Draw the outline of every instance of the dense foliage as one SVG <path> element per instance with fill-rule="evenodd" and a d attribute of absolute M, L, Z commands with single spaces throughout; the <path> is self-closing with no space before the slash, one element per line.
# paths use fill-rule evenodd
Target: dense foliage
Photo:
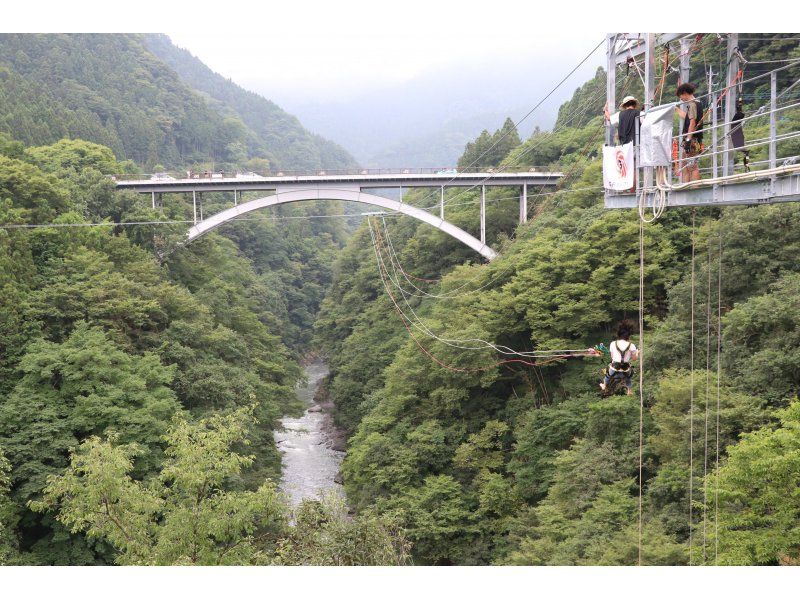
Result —
<path fill-rule="evenodd" d="M 28 66 L 24 73 L 4 69 L 2 117 L 24 141 L 0 132 L 0 318 L 0 562 L 16 564 L 170 563 L 242 563 L 336 559 L 346 546 L 362 552 L 351 563 L 401 563 L 407 550 L 401 532 L 376 516 L 341 522 L 334 542 L 318 521 L 324 541 L 312 551 L 295 545 L 284 500 L 274 487 L 282 466 L 272 433 L 280 415 L 299 410 L 293 387 L 302 374 L 297 359 L 308 350 L 312 323 L 330 280 L 332 256 L 345 241 L 341 207 L 323 203 L 288 208 L 233 224 L 186 247 L 177 246 L 192 212 L 191 199 L 169 195 L 153 209 L 148 200 L 129 192 L 117 192 L 109 175 L 134 173 L 154 160 L 191 167 L 186 161 L 213 162 L 216 149 L 199 142 L 188 155 L 174 139 L 202 130 L 218 142 L 219 109 L 230 117 L 235 110 L 218 102 L 212 107 L 146 50 L 138 36 L 3 36 L 15 64 Z M 129 114 L 143 127 L 155 125 L 146 154 L 118 145 L 116 135 L 135 145 L 138 133 L 119 120 L 104 121 L 107 146 L 74 137 L 96 138 L 97 105 L 80 96 L 60 97 L 40 80 L 49 68 L 81 81 L 118 114 Z M 272 127 L 279 153 L 297 150 L 291 139 L 306 134 L 289 118 L 294 134 Z M 205 216 L 230 206 L 231 197 L 209 192 L 201 201 Z M 255 161 L 275 159 L 267 142 L 252 146 Z M 197 518 L 188 496 L 202 499 L 205 518 Z M 315 507 L 335 521 L 341 514 L 332 506 Z M 307 165 L 316 166 L 331 156 L 314 155 Z M 42 92 L 30 102 L 23 90 Z M 138 88 L 130 73 L 148 81 Z M 32 114 L 46 104 L 55 112 Z M 46 145 L 29 145 L 30 141 L 58 140 Z M 252 540 L 255 528 L 268 539 Z M 16 127 L 23 120 L 37 128 Z M 106 509 L 104 520 L 91 518 Z"/>
<path fill-rule="evenodd" d="M 532 222 L 516 227 L 516 190 L 488 192 L 488 240 L 502 255 L 489 264 L 471 264 L 477 258 L 444 235 L 403 219 L 375 219 L 354 234 L 337 262 L 333 286 L 317 322 L 317 339 L 331 361 L 330 392 L 337 406 L 339 421 L 351 434 L 343 471 L 349 501 L 357 511 L 378 511 L 403 521 L 416 563 L 501 564 L 636 564 L 638 556 L 639 486 L 643 493 L 642 563 L 651 564 L 720 563 L 751 564 L 796 563 L 798 555 L 796 488 L 799 433 L 796 397 L 800 388 L 797 303 L 800 205 L 696 210 L 694 232 L 690 210 L 673 210 L 644 229 L 644 303 L 646 363 L 644 392 L 642 477 L 639 473 L 639 397 L 600 398 L 596 390 L 603 362 L 592 359 L 541 360 L 535 367 L 505 362 L 491 349 L 466 351 L 428 337 L 422 325 L 443 339 L 482 339 L 517 349 L 581 348 L 612 340 L 615 323 L 626 316 L 635 320 L 639 310 L 639 222 L 636 213 L 603 210 L 599 154 L 605 76 L 602 70 L 563 107 L 554 132 L 540 132 L 482 165 L 515 168 L 547 166 L 567 172 L 561 194 L 530 198 Z M 478 218 L 477 193 L 461 191 L 448 194 L 447 218 L 474 233 Z M 742 43 L 744 55 L 784 59 L 788 41 Z M 692 68 L 702 73 L 704 59 L 716 64 L 721 49 L 715 35 L 699 41 Z M 408 317 L 411 338 L 383 284 L 372 239 L 398 284 L 385 282 Z M 490 153 L 499 133 L 483 135 L 465 150 L 462 166 Z M 744 86 L 746 114 L 763 102 L 763 80 Z M 778 126 L 797 131 L 798 110 L 785 110 Z M 765 119 L 754 119 L 745 130 L 748 138 L 764 137 Z M 619 79 L 618 93 L 636 91 L 637 75 Z M 422 205 L 435 204 L 424 192 L 407 198 Z M 787 141 L 778 155 L 796 155 L 798 147 Z M 666 102 L 675 78 L 669 74 L 663 93 Z M 717 382 L 717 340 L 721 344 L 720 377 Z"/>
<path fill-rule="evenodd" d="M 611 340 L 616 321 L 639 315 L 639 222 L 637 214 L 603 209 L 598 161 L 604 73 L 587 82 L 561 110 L 556 128 L 521 141 L 512 122 L 466 146 L 460 165 L 505 168 L 547 167 L 567 173 L 557 193 L 530 193 L 530 222 L 518 226 L 518 189 L 491 189 L 487 194 L 488 241 L 502 255 L 489 264 L 442 232 L 407 218 L 372 217 L 349 236 L 339 208 L 319 203 L 241 220 L 182 248 L 175 244 L 185 230 L 177 222 L 190 220 L 192 205 L 177 194 L 154 208 L 133 193 L 116 191 L 110 177 L 160 163 L 183 167 L 212 162 L 268 167 L 282 155 L 311 164 L 346 158 L 302 133 L 275 106 L 225 81 L 161 37 L 86 35 L 46 36 L 0 36 L 0 128 L 0 172 L 0 564 L 634 564 L 638 559 L 640 492 L 642 515 L 641 557 L 644 564 L 796 564 L 799 558 L 797 478 L 800 461 L 800 303 L 800 204 L 669 212 L 644 229 L 644 410 L 635 396 L 600 397 L 595 388 L 604 362 L 593 358 L 504 360 L 491 349 L 466 350 L 434 339 L 480 339 L 523 350 L 579 349 Z M 271 434 L 279 415 L 297 410 L 293 385 L 302 376 L 297 358 L 312 347 L 325 352 L 332 372 L 325 388 L 336 404 L 335 418 L 350 439 L 342 469 L 348 502 L 308 501 L 291 515 L 275 486 L 281 463 Z M 473 189 L 447 191 L 447 220 L 477 235 L 478 195 Z M 743 42 L 744 54 L 763 60 L 798 50 L 788 40 Z M 718 60 L 719 39 L 708 35 L 698 43 L 693 69 Z M 230 206 L 232 198 L 210 192 L 201 199 L 205 216 Z M 437 204 L 438 192 L 415 190 L 403 199 L 422 207 Z M 778 131 L 798 130 L 799 110 L 785 110 Z M 743 89 L 749 112 L 765 90 L 759 82 Z M 637 75 L 619 80 L 618 94 L 636 89 Z M 753 119 L 745 133 L 763 137 L 764 119 Z M 786 141 L 780 155 L 800 152 L 795 139 Z M 183 81 L 144 47 L 171 64 Z M 397 310 L 416 316 L 405 325 Z"/>
<path fill-rule="evenodd" d="M 150 172 L 157 167 L 178 168 L 198 164 L 217 169 L 254 168 L 270 163 L 277 168 L 329 168 L 353 166 L 353 159 L 340 147 L 304 129 L 299 122 L 271 102 L 247 92 L 214 73 L 191 56 L 173 46 L 166 37 L 125 34 L 1 34 L 0 39 L 0 130 L 28 145 L 47 145 L 64 138 L 89 140 L 110 147 L 118 159 L 132 159 Z"/>

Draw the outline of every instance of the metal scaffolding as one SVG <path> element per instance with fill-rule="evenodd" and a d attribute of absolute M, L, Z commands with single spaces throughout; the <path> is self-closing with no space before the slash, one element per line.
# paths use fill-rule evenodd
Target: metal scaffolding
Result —
<path fill-rule="evenodd" d="M 637 132 L 635 188 L 627 192 L 605 190 L 605 208 L 638 208 L 642 211 L 684 206 L 751 204 L 800 201 L 800 156 L 779 156 L 779 145 L 800 136 L 800 132 L 791 128 L 779 131 L 779 120 L 787 111 L 800 108 L 800 102 L 779 103 L 790 90 L 800 86 L 800 78 L 779 89 L 777 73 L 800 64 L 800 58 L 748 79 L 743 76 L 747 61 L 740 51 L 738 34 L 648 33 L 614 33 L 607 36 L 607 98 L 609 111 L 616 107 L 617 75 L 620 66 L 633 67 L 642 81 L 644 90 L 644 112 L 658 106 L 655 95 L 657 76 L 664 84 L 670 52 L 666 54 L 661 73 L 657 73 L 656 55 L 659 48 L 677 47 L 674 56 L 679 57 L 678 81 L 689 82 L 689 61 L 693 48 L 706 37 L 725 44 L 726 63 L 722 73 L 714 73 L 711 68 L 701 82 L 709 87 L 707 93 L 697 95 L 707 107 L 701 127 L 706 145 L 698 156 L 701 181 L 680 182 L 680 175 L 687 163 L 683 150 L 682 124 L 677 135 L 677 159 L 665 167 L 642 166 L 639 137 Z M 740 91 L 745 84 L 769 86 L 769 99 L 745 118 L 735 119 Z M 753 124 L 768 122 L 769 135 L 736 146 L 732 137 Z M 748 163 L 746 157 L 759 148 L 768 148 L 768 159 Z M 614 126 L 606 122 L 605 145 L 614 145 Z M 744 165 L 736 172 L 736 156 L 743 156 Z M 716 76 L 725 76 L 724 84 L 717 84 Z"/>

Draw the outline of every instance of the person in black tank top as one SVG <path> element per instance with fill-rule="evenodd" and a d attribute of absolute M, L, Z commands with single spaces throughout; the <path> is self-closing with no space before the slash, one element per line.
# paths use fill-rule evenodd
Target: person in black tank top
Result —
<path fill-rule="evenodd" d="M 687 109 L 683 111 L 679 106 L 677 109 L 679 116 L 684 119 L 681 140 L 683 144 L 685 160 L 681 171 L 683 183 L 700 179 L 699 163 L 698 156 L 703 152 L 703 132 L 702 127 L 705 107 L 702 101 L 694 97 L 696 87 L 690 83 L 683 83 L 676 89 L 676 94 Z"/>

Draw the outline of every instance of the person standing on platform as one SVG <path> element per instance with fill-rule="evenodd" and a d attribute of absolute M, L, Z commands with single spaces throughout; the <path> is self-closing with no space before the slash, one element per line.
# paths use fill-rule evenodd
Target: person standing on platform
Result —
<path fill-rule="evenodd" d="M 617 134 L 620 146 L 629 143 L 636 143 L 637 124 L 641 111 L 639 102 L 635 97 L 631 95 L 624 97 L 620 105 L 620 111 L 610 115 L 607 103 L 604 107 L 604 113 L 605 117 L 617 130 Z"/>
<path fill-rule="evenodd" d="M 681 181 L 686 182 L 700 180 L 699 157 L 703 150 L 703 135 L 702 124 L 704 113 L 704 106 L 701 100 L 694 97 L 696 86 L 690 83 L 683 83 L 676 89 L 676 94 L 686 109 L 676 108 L 677 112 L 684 122 L 681 136 L 684 152 L 684 162 L 681 166 Z"/>

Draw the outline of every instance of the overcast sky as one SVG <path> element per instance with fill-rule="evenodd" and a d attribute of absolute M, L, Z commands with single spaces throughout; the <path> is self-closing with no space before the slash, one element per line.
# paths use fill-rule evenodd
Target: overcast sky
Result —
<path fill-rule="evenodd" d="M 550 34 L 527 35 L 514 33 L 508 28 L 466 34 L 462 28 L 447 32 L 408 32 L 387 30 L 380 33 L 351 32 L 347 34 L 333 27 L 302 35 L 295 31 L 279 32 L 269 28 L 262 32 L 215 33 L 186 31 L 167 31 L 174 43 L 190 51 L 213 69 L 247 88 L 265 93 L 274 101 L 293 103 L 307 95 L 324 96 L 329 100 L 345 100 L 354 96 L 392 87 L 435 72 L 457 69 L 468 77 L 471 71 L 479 74 L 494 65 L 517 64 L 520 77 L 540 76 L 544 86 L 552 79 L 554 83 L 603 38 L 603 33 L 577 35 L 568 39 L 562 35 Z M 604 53 L 599 50 L 593 58 L 591 70 L 602 63 Z M 531 67 L 525 68 L 527 58 Z"/>
<path fill-rule="evenodd" d="M 449 135 L 456 138 L 444 162 L 453 163 L 462 152 L 464 139 L 472 139 L 483 128 L 496 129 L 508 115 L 517 121 L 605 39 L 602 31 L 564 35 L 564 31 L 537 29 L 536 11 L 518 12 L 519 20 L 508 19 L 511 13 L 442 12 L 435 7 L 416 10 L 412 1 L 383 16 L 374 11 L 344 12 L 308 19 L 293 12 L 269 15 L 269 25 L 256 32 L 246 26 L 235 32 L 225 26 L 212 31 L 192 30 L 166 29 L 173 43 L 188 50 L 215 71 L 279 104 L 311 129 L 341 144 L 363 164 L 386 166 L 379 159 L 419 160 L 411 149 L 431 140 L 408 143 L 419 136 L 446 135 L 437 131 L 455 118 L 465 122 Z M 548 128 L 554 122 L 557 107 L 605 61 L 604 44 L 520 129 L 527 135 L 535 124 Z M 378 158 L 400 142 L 410 156 Z"/>

